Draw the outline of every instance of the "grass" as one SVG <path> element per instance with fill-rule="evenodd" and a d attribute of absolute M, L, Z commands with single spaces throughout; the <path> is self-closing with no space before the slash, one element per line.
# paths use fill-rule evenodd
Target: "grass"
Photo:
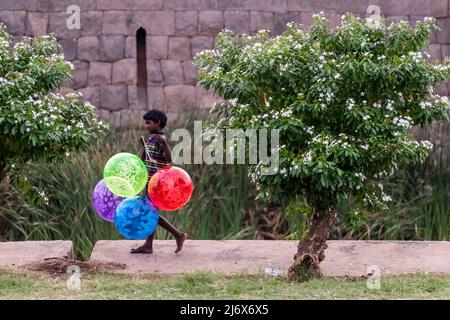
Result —
<path fill-rule="evenodd" d="M 52 278 L 43 274 L 15 273 L 3 270 L 0 274 L 0 299 L 148 299 L 152 300 L 193 299 L 205 299 L 209 300 L 228 299 L 314 299 L 450 299 L 450 277 L 444 277 L 433 275 L 394 276 L 382 279 L 380 289 L 368 289 L 364 280 L 356 281 L 332 278 L 318 278 L 305 283 L 288 282 L 287 279 L 263 276 L 248 276 L 244 275 L 228 276 L 212 273 L 190 273 L 182 276 L 164 277 L 134 277 L 122 275 L 90 275 L 82 278 L 81 291 L 72 291 L 66 288 L 66 278 Z"/>
<path fill-rule="evenodd" d="M 356 217 L 350 213 L 354 204 L 345 204 L 340 207 L 341 220 L 336 226 L 334 238 L 339 239 L 403 240 L 433 240 L 448 241 L 450 237 L 450 183 L 450 168 L 443 157 L 444 152 L 433 154 L 430 161 L 422 165 L 403 168 L 383 184 L 387 194 L 391 194 L 393 200 L 389 205 L 389 211 L 366 212 L 361 217 Z M 431 160 L 436 159 L 433 165 Z"/>

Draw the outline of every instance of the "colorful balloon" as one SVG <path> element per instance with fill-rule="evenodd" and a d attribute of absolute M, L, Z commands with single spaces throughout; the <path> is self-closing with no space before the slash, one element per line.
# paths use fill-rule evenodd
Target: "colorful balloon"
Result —
<path fill-rule="evenodd" d="M 106 185 L 110 189 L 112 193 L 122 197 L 130 197 L 135 196 L 141 192 L 145 188 L 148 178 L 148 173 L 145 164 L 138 156 L 128 153 L 119 153 L 110 158 L 107 162 L 104 169 L 103 174 Z"/>
<path fill-rule="evenodd" d="M 114 222 L 114 216 L 117 206 L 125 199 L 122 197 L 120 197 L 114 194 L 108 189 L 104 180 L 100 180 L 102 181 L 98 182 L 92 194 L 91 202 L 93 207 L 98 215 L 103 219 L 109 222 Z"/>
<path fill-rule="evenodd" d="M 168 211 L 180 209 L 188 202 L 193 192 L 193 183 L 188 173 L 184 170 L 178 167 L 172 166 L 167 166 L 157 171 L 150 180 L 148 187 L 149 198 L 156 207 L 161 210 L 166 210 Z"/>
<path fill-rule="evenodd" d="M 159 218 L 157 209 L 146 196 L 136 196 L 138 197 L 127 198 L 120 203 L 116 210 L 114 221 L 115 226 L 121 235 L 128 239 L 144 239 L 154 232 L 158 224 L 158 220 Z"/>

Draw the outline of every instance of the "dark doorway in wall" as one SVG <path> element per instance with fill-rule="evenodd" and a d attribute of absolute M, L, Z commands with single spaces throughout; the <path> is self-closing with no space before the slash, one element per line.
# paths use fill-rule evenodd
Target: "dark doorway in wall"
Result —
<path fill-rule="evenodd" d="M 136 38 L 137 76 L 137 99 L 138 104 L 142 106 L 146 106 L 147 102 L 147 76 L 146 53 L 146 32 L 144 28 L 139 28 L 136 33 Z"/>

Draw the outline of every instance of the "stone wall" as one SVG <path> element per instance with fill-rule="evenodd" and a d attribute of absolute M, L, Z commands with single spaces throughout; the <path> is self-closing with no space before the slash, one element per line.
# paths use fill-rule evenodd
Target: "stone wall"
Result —
<path fill-rule="evenodd" d="M 270 29 L 274 35 L 282 32 L 287 22 L 292 21 L 301 22 L 306 28 L 311 22 L 311 14 L 323 10 L 333 25 L 339 24 L 341 15 L 347 11 L 364 18 L 370 4 L 379 6 L 382 14 L 391 21 L 406 20 L 412 23 L 426 16 L 437 17 L 442 30 L 433 36 L 429 50 L 433 58 L 441 58 L 450 54 L 450 31 L 449 0 L 227 0 L 0 0 L 0 21 L 6 24 L 7 30 L 16 37 L 55 33 L 62 44 L 67 59 L 72 61 L 76 67 L 73 81 L 67 86 L 83 93 L 84 97 L 97 107 L 101 116 L 117 126 L 133 126 L 139 123 L 144 110 L 151 108 L 160 108 L 173 117 L 195 107 L 208 108 L 216 98 L 211 92 L 206 92 L 196 85 L 197 74 L 192 65 L 193 55 L 204 49 L 212 48 L 217 33 L 225 27 L 240 33 L 251 34 L 260 29 Z M 136 32 L 140 27 L 146 30 L 147 102 L 141 103 L 137 97 Z M 80 6 L 81 29 L 67 29 L 66 21 L 71 14 L 65 12 L 70 5 Z M 449 94 L 450 83 L 441 85 L 437 90 L 442 94 Z"/>

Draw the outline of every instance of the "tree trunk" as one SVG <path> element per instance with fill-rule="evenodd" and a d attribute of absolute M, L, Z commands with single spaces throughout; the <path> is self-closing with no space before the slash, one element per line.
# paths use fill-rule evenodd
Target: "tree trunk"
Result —
<path fill-rule="evenodd" d="M 324 260 L 325 256 L 324 252 L 327 247 L 326 242 L 329 236 L 333 224 L 336 218 L 336 208 L 333 206 L 328 209 L 328 211 L 318 212 L 314 211 L 310 223 L 307 237 L 303 240 L 299 242 L 298 251 L 295 255 L 293 264 L 288 271 L 289 280 L 302 281 L 306 281 L 312 277 L 316 277 L 321 275 L 319 265 L 320 262 Z"/>

